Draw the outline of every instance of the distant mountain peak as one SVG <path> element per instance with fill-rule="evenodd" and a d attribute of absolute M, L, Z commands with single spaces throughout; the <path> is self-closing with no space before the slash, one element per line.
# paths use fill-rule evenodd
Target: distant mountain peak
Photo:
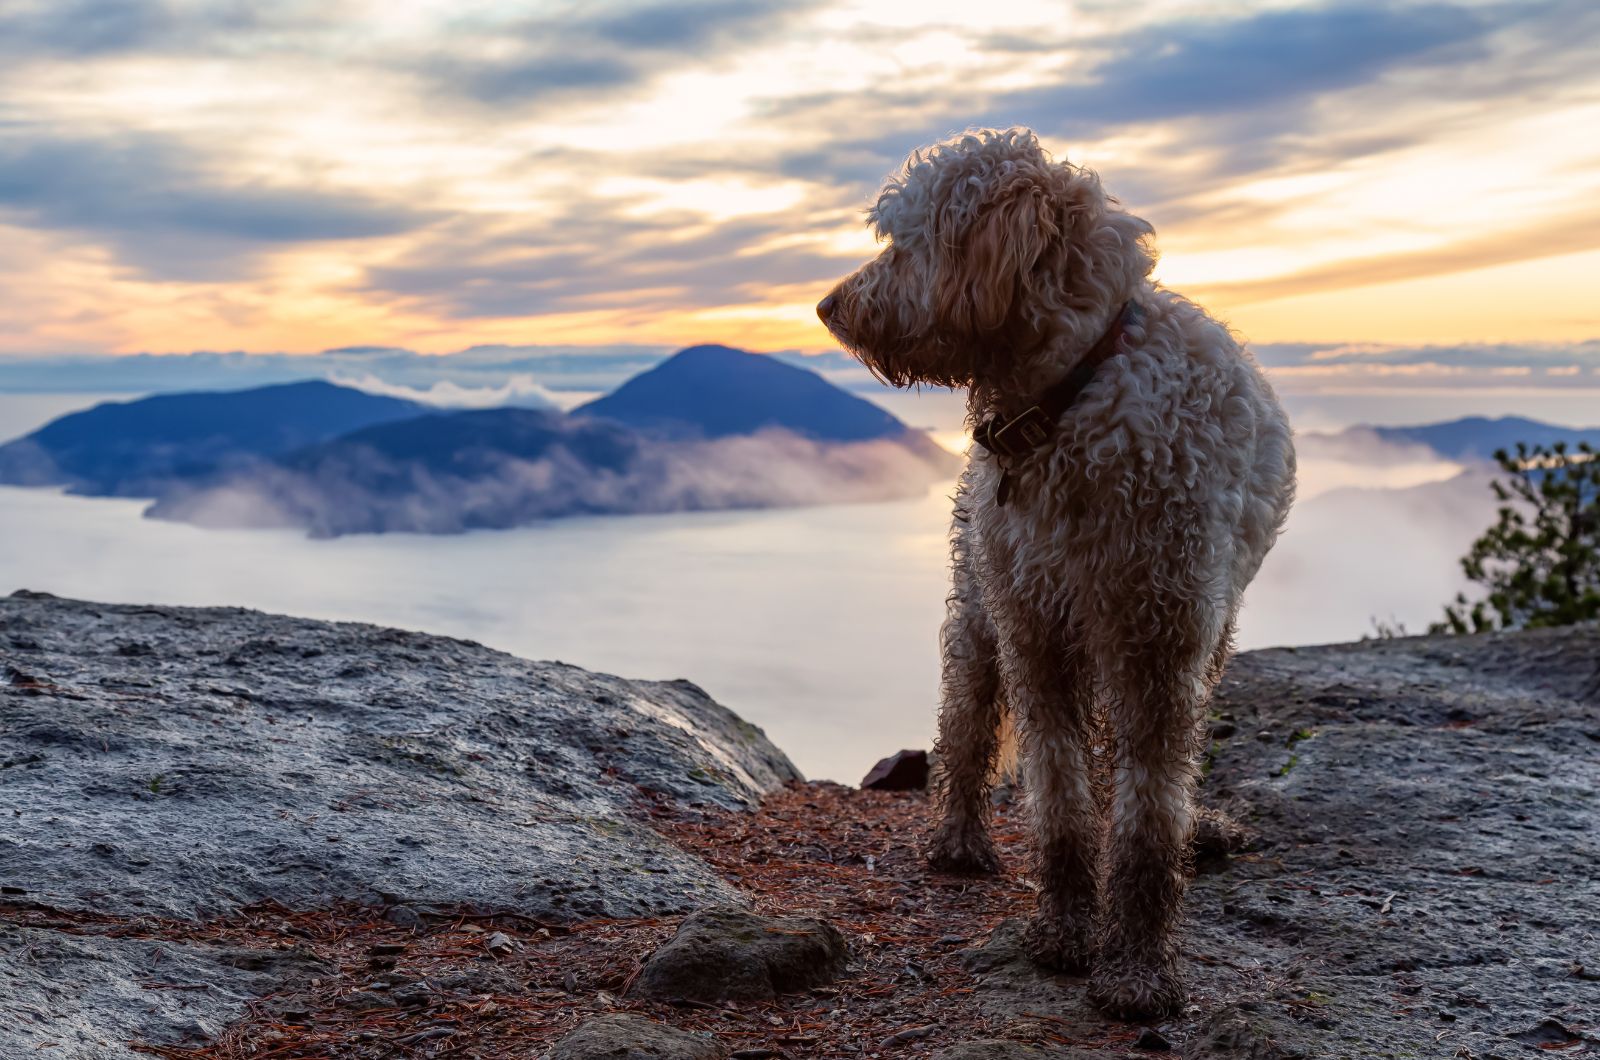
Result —
<path fill-rule="evenodd" d="M 695 360 L 721 358 L 744 358 L 765 357 L 766 355 L 714 343 L 708 343 L 685 347 L 668 358 L 668 362 L 672 361 Z"/>
<path fill-rule="evenodd" d="M 194 476 L 216 466 L 270 457 L 376 424 L 422 415 L 433 410 L 408 400 L 372 394 L 317 378 L 247 389 L 159 394 L 130 401 L 105 403 L 58 418 L 24 438 L 0 446 L 0 482 L 21 485 L 65 484 L 78 493 L 154 497 L 171 478 Z"/>
<path fill-rule="evenodd" d="M 575 415 L 605 418 L 639 428 L 674 435 L 713 438 L 756 433 L 765 429 L 781 429 L 818 441 L 850 442 L 907 436 L 909 428 L 886 410 L 838 387 L 812 371 L 771 357 L 719 344 L 690 346 L 631 379 L 612 393 L 574 410 Z"/>
<path fill-rule="evenodd" d="M 1425 445 L 1446 458 L 1457 460 L 1488 460 L 1497 449 L 1514 449 L 1517 443 L 1547 446 L 1559 441 L 1575 444 L 1581 440 L 1600 445 L 1600 427 L 1578 428 L 1551 424 L 1519 416 L 1488 417 L 1479 415 L 1442 422 L 1412 426 L 1355 428 L 1369 430 L 1383 441 Z"/>

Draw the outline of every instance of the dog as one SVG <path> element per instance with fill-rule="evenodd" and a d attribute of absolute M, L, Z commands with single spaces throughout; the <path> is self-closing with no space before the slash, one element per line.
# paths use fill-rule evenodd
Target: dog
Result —
<path fill-rule="evenodd" d="M 1018 730 L 1020 767 L 1031 811 L 1037 907 L 1026 937 L 1037 962 L 1090 977 L 1090 1000 L 1112 1017 L 1140 1019 L 1172 1013 L 1186 1001 L 1178 933 L 1189 866 L 1200 722 L 1230 653 L 1239 599 L 1283 527 L 1294 494 L 1295 456 L 1288 418 L 1252 357 L 1224 324 L 1151 279 L 1153 228 L 1106 194 L 1096 173 L 1050 157 L 1031 130 L 973 130 L 914 153 L 886 182 L 868 216 L 885 248 L 819 302 L 818 313 L 839 344 L 887 384 L 966 388 L 974 444 L 954 497 L 952 589 L 943 626 L 937 823 L 927 855 L 938 870 L 986 873 L 999 869 L 987 824 L 991 778 L 1008 711 Z"/>

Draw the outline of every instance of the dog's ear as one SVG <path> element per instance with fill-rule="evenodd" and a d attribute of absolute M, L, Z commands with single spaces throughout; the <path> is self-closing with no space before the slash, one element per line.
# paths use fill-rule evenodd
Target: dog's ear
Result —
<path fill-rule="evenodd" d="M 1006 328 L 1038 262 L 1061 235 L 1057 211 L 1048 188 L 1025 177 L 1012 182 L 982 204 L 962 235 L 945 242 L 936 297 L 941 326 L 960 335 L 989 335 Z"/>

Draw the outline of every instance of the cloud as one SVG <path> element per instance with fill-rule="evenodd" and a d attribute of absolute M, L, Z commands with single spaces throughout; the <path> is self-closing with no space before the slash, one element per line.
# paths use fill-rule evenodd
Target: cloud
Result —
<path fill-rule="evenodd" d="M 388 236 L 420 228 L 436 216 L 429 210 L 329 187 L 273 186 L 227 175 L 211 155 L 176 139 L 150 134 L 120 133 L 95 138 L 60 136 L 23 126 L 0 129 L 0 212 L 13 214 L 32 226 L 84 234 L 113 248 L 121 261 L 156 279 L 216 280 L 246 274 L 254 257 L 271 248 L 323 241 Z"/>
<path fill-rule="evenodd" d="M 1197 293 L 1241 305 L 1304 294 L 1378 284 L 1556 256 L 1600 248 L 1600 211 L 1584 216 L 1569 216 L 1508 231 L 1493 232 L 1417 251 L 1387 253 L 1343 260 L 1267 279 L 1196 286 Z"/>
<path fill-rule="evenodd" d="M 495 408 L 512 406 L 547 409 L 557 408 L 561 402 L 555 393 L 526 373 L 514 373 L 498 385 L 475 385 L 458 383 L 452 380 L 441 380 L 422 387 L 391 383 L 372 373 L 351 376 L 330 375 L 331 382 L 370 393 L 401 398 L 433 406 L 456 409 Z"/>
<path fill-rule="evenodd" d="M 418 63 L 417 71 L 433 83 L 435 91 L 493 105 L 524 104 L 583 91 L 585 99 L 641 85 L 668 70 L 708 63 L 722 48 L 746 48 L 815 6 L 815 0 L 690 0 L 686 2 L 598 3 L 543 16 L 507 20 L 481 19 L 477 25 L 457 23 L 456 40 Z"/>
<path fill-rule="evenodd" d="M 637 217 L 628 204 L 590 198 L 567 201 L 554 216 L 500 231 L 498 219 L 483 226 L 467 221 L 441 226 L 395 261 L 368 269 L 364 283 L 370 290 L 417 299 L 432 310 L 456 317 L 516 317 L 611 308 L 640 312 L 686 305 L 715 305 L 756 299 L 765 285 L 826 282 L 859 265 L 858 255 L 826 252 L 803 246 L 760 247 L 762 243 L 793 231 L 793 220 L 782 214 L 707 223 L 703 218 Z"/>
<path fill-rule="evenodd" d="M 520 341 L 513 329 L 548 315 L 549 336 L 613 339 L 622 333 L 715 339 L 792 345 L 825 342 L 795 289 L 821 285 L 859 263 L 858 210 L 909 150 L 973 124 L 1032 123 L 1071 158 L 1101 167 L 1114 194 L 1156 223 L 1179 263 L 1198 249 L 1263 263 L 1260 287 L 1215 288 L 1234 304 L 1469 267 L 1517 251 L 1517 238 L 1370 259 L 1343 233 L 1315 224 L 1321 185 L 1259 191 L 1269 177 L 1337 177 L 1351 227 L 1384 225 L 1376 189 L 1427 164 L 1443 173 L 1550 100 L 1573 111 L 1593 88 L 1591 49 L 1600 10 L 1586 0 L 1380 3 L 1346 0 L 1295 5 L 1127 5 L 1082 1 L 1054 23 L 1030 27 L 1008 6 L 910 25 L 870 5 L 826 9 L 821 0 L 611 0 L 599 3 L 382 5 L 353 0 L 0 1 L 0 223 L 44 234 L 53 254 L 18 264 L 0 247 L 0 282 L 29 291 L 27 320 L 6 312 L 5 348 L 138 348 L 180 328 L 186 345 L 321 345 L 366 339 L 443 349 L 487 338 Z M 1512 151 L 1494 167 L 1527 166 L 1526 180 L 1481 181 L 1535 237 L 1585 193 L 1575 147 L 1538 158 Z M 1453 219 L 1421 218 L 1439 241 L 1483 226 L 1457 201 Z M 1522 250 L 1587 240 L 1570 227 Z M 296 249 L 295 269 L 265 269 Z M 1351 260 L 1286 273 L 1340 254 Z"/>
<path fill-rule="evenodd" d="M 1368 489 L 1402 489 L 1453 478 L 1466 469 L 1465 465 L 1441 458 L 1437 452 L 1423 444 L 1405 444 L 1387 441 L 1370 428 L 1356 427 L 1336 433 L 1298 433 L 1295 442 L 1299 483 L 1297 498 L 1301 504 L 1330 491 L 1356 487 Z"/>
<path fill-rule="evenodd" d="M 480 346 L 445 355 L 425 355 L 395 348 L 340 349 L 317 354 L 229 353 L 206 352 L 146 354 L 0 357 L 0 391 L 15 393 L 135 393 L 240 389 L 308 379 L 359 380 L 364 388 L 385 386 L 407 390 L 402 396 L 458 394 L 465 405 L 470 395 L 534 396 L 540 387 L 552 392 L 594 392 L 609 389 L 663 359 L 671 351 L 666 346 Z M 564 393 L 557 403 L 569 403 Z"/>
<path fill-rule="evenodd" d="M 1034 116 L 1050 131 L 1082 135 L 1114 125 L 1277 108 L 1320 94 L 1364 84 L 1398 66 L 1461 61 L 1483 54 L 1471 45 L 1494 25 L 1473 9 L 1433 3 L 1424 6 L 1352 5 L 1283 9 L 1230 20 L 1183 21 L 1138 29 L 1103 43 L 1109 57 L 1093 65 L 1086 81 L 1021 90 L 997 100 L 998 109 Z"/>
<path fill-rule="evenodd" d="M 32 2 L 8 0 L 0 9 L 0 49 L 9 54 L 70 56 L 79 58 L 134 51 L 146 52 L 221 30 L 249 30 L 256 22 L 247 5 L 208 5 L 180 7 L 157 0 L 130 3 L 125 0 L 36 0 Z"/>
<path fill-rule="evenodd" d="M 1252 347 L 1261 363 L 1273 369 L 1293 367 L 1339 367 L 1381 366 L 1400 368 L 1447 364 L 1459 370 L 1495 369 L 1508 367 L 1557 368 L 1561 377 L 1582 374 L 1586 365 L 1593 371 L 1600 371 L 1600 338 L 1577 342 L 1419 345 L 1283 343 L 1256 344 Z M 1570 372 L 1576 366 L 1579 373 Z"/>
<path fill-rule="evenodd" d="M 333 443 L 279 464 L 259 464 L 192 488 L 177 486 L 149 508 L 147 515 L 213 528 L 300 527 L 316 537 L 392 532 L 450 534 L 477 529 L 503 529 L 562 517 L 807 506 L 917 497 L 953 474 L 959 460 L 941 450 L 925 450 L 890 440 L 843 443 L 820 443 L 780 430 L 705 441 L 664 442 L 616 432 L 612 427 L 592 422 L 566 425 L 537 456 L 520 457 L 476 446 L 445 461 L 395 457 L 354 441 Z"/>
<path fill-rule="evenodd" d="M 1476 402 L 1469 411 L 1459 400 L 1470 392 L 1491 393 L 1509 388 L 1569 399 L 1574 408 L 1593 404 L 1600 389 L 1600 339 L 1575 342 L 1414 345 L 1372 344 L 1261 343 L 1251 346 L 1281 394 L 1370 394 L 1412 395 L 1443 390 L 1457 394 L 1457 404 L 1420 415 L 1442 418 L 1470 411 L 1507 411 L 1507 402 L 1503 395 L 1497 404 Z M 1573 423 L 1588 427 L 1596 417 L 1588 412 L 1566 414 Z M 1389 422 L 1417 422 L 1420 414 L 1410 414 Z"/>
<path fill-rule="evenodd" d="M 1313 643 L 1349 638 L 1372 627 L 1373 619 L 1398 622 L 1417 633 L 1442 616 L 1443 604 L 1467 586 L 1456 558 L 1466 553 L 1475 537 L 1493 522 L 1496 504 L 1483 471 L 1470 470 L 1454 477 L 1405 488 L 1336 488 L 1296 504 L 1284 532 L 1246 596 L 1240 622 L 1240 641 L 1246 645 Z"/>
<path fill-rule="evenodd" d="M 907 85 L 885 80 L 860 90 L 813 92 L 768 100 L 763 113 L 793 129 L 826 127 L 843 131 L 784 154 L 775 165 L 784 175 L 851 186 L 874 185 L 913 149 L 972 126 L 1028 125 L 1075 148 L 1081 141 L 1151 130 L 1161 138 L 1160 155 L 1144 165 L 1118 165 L 1114 190 L 1125 201 L 1170 223 L 1204 220 L 1224 224 L 1230 211 L 1251 208 L 1255 220 L 1274 205 L 1219 202 L 1216 189 L 1245 178 L 1315 170 L 1417 145 L 1442 131 L 1439 109 L 1473 99 L 1498 100 L 1547 95 L 1588 75 L 1600 11 L 1585 0 L 1532 0 L 1526 3 L 1462 4 L 1327 3 L 1230 17 L 1177 17 L 1096 35 L 1064 37 L 1045 25 L 1033 33 L 973 34 L 973 48 L 1002 56 L 1062 57 L 1021 89 L 985 90 L 983 80 Z"/>
<path fill-rule="evenodd" d="M 280 47 L 305 48 L 309 39 L 329 32 L 350 15 L 343 0 L 275 0 L 271 3 L 256 3 L 251 0 L 3 0 L 0 4 L 0 54 L 15 63 L 32 64 L 53 61 L 82 62 L 131 56 L 191 56 L 213 58 L 223 55 L 250 55 Z"/>
<path fill-rule="evenodd" d="M 1240 18 L 1179 19 L 1096 36 L 1063 38 L 1042 27 L 1039 34 L 980 34 L 974 41 L 977 47 L 1002 53 L 1059 54 L 1063 60 L 1030 87 L 987 93 L 964 84 L 945 84 L 914 90 L 893 83 L 864 92 L 826 92 L 772 101 L 767 111 L 774 117 L 807 120 L 855 111 L 881 130 L 871 137 L 855 136 L 787 156 L 785 172 L 838 179 L 858 177 L 869 170 L 880 177 L 912 148 L 970 126 L 1028 124 L 1050 135 L 1077 138 L 1134 125 L 1285 110 L 1320 95 L 1366 84 L 1392 70 L 1482 57 L 1481 38 L 1496 28 L 1496 22 L 1471 9 L 1451 5 L 1393 6 L 1346 4 L 1269 11 Z"/>

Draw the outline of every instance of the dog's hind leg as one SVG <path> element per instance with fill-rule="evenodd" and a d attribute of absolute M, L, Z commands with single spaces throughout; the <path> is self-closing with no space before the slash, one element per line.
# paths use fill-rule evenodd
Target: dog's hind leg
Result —
<path fill-rule="evenodd" d="M 1090 986 L 1090 999 L 1106 1013 L 1125 1019 L 1147 1018 L 1176 1011 L 1186 998 L 1180 967 L 1179 929 L 1189 868 L 1189 847 L 1194 821 L 1193 799 L 1197 776 L 1197 726 L 1227 650 L 1217 646 L 1222 619 L 1198 615 L 1191 622 L 1175 621 L 1162 630 L 1144 630 L 1141 650 L 1107 660 L 1114 765 L 1106 899 L 1100 916 L 1096 972 Z"/>
<path fill-rule="evenodd" d="M 940 818 L 929 843 L 928 860 L 935 869 L 952 872 L 993 873 L 1000 867 L 988 829 L 990 788 L 1005 715 L 1001 706 L 995 632 L 982 603 L 980 588 L 972 571 L 966 529 L 959 516 L 953 535 L 953 586 L 948 602 L 948 615 L 941 631 L 942 671 L 935 788 Z"/>

